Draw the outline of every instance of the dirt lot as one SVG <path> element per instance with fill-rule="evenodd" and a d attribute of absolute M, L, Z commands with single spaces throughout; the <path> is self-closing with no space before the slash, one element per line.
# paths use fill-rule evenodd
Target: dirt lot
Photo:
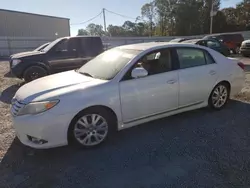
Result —
<path fill-rule="evenodd" d="M 241 94 L 229 103 L 224 110 L 216 112 L 207 109 L 203 109 L 185 113 L 149 123 L 120 132 L 112 142 L 92 150 L 80 150 L 69 147 L 47 150 L 34 150 L 20 144 L 15 137 L 9 112 L 9 105 L 10 101 L 21 82 L 16 79 L 7 77 L 8 67 L 7 62 L 0 62 L 0 117 L 0 187 L 42 187 L 69 187 L 76 188 L 80 187 L 91 188 L 105 187 L 109 188 L 126 187 L 193 187 L 218 187 L 222 188 L 237 187 L 250 187 L 250 137 L 250 105 L 246 102 L 250 100 L 250 74 L 246 74 L 246 85 Z"/>

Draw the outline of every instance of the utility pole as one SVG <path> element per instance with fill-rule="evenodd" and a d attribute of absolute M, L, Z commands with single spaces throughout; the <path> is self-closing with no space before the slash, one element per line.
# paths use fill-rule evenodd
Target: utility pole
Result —
<path fill-rule="evenodd" d="M 105 34 L 107 32 L 106 23 L 105 10 L 105 8 L 103 8 L 103 16 L 104 22 L 104 26 Z"/>
<path fill-rule="evenodd" d="M 210 1 L 212 1 L 210 15 L 210 34 L 212 34 L 213 30 L 213 22 L 214 10 L 213 12 L 214 7 L 213 0 Z"/>

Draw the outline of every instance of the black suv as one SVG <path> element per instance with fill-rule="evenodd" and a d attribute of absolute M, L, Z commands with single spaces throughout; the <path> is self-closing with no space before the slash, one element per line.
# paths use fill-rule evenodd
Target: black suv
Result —
<path fill-rule="evenodd" d="M 41 51 L 36 51 L 28 52 L 24 54 L 16 55 L 12 56 L 10 60 L 10 65 L 11 73 L 20 79 L 24 78 L 25 81 L 28 82 L 41 77 L 54 73 L 75 69 L 79 68 L 91 59 L 99 54 L 103 52 L 103 46 L 101 37 L 76 36 L 78 37 L 66 37 L 57 39 L 51 43 Z"/>

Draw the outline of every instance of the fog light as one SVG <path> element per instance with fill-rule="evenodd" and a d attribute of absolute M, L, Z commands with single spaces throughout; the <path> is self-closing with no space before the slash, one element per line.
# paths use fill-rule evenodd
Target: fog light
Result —
<path fill-rule="evenodd" d="M 37 138 L 27 135 L 28 139 L 35 144 L 41 145 L 47 143 L 48 141 L 41 139 Z"/>

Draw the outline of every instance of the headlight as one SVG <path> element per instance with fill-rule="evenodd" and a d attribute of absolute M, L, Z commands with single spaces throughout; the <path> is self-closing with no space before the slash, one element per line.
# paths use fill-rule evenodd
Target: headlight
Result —
<path fill-rule="evenodd" d="M 246 45 L 246 43 L 242 43 L 241 46 L 241 47 L 245 47 Z"/>
<path fill-rule="evenodd" d="M 18 116 L 22 115 L 31 114 L 36 114 L 44 112 L 52 108 L 58 104 L 59 102 L 59 100 L 52 100 L 54 101 L 50 101 L 36 102 L 30 103 L 26 105 L 19 111 Z"/>
<path fill-rule="evenodd" d="M 18 59 L 13 59 L 12 62 L 12 67 L 13 67 L 20 63 L 22 61 Z"/>

